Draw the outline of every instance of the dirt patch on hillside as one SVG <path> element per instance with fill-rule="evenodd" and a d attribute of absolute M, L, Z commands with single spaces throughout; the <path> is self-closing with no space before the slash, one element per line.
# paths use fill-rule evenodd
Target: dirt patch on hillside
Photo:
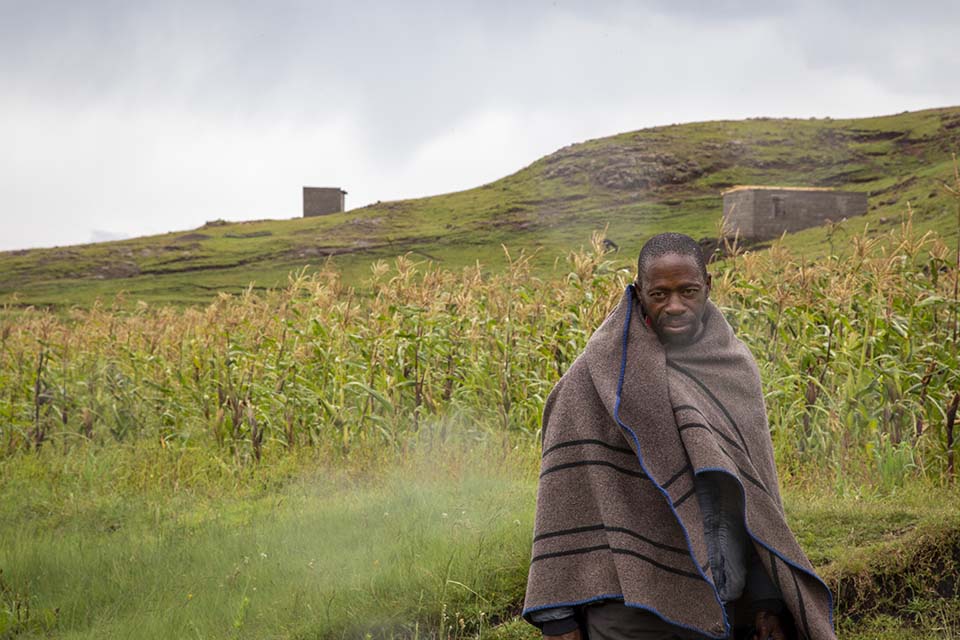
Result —
<path fill-rule="evenodd" d="M 296 260 L 304 260 L 364 252 L 388 246 L 391 246 L 387 243 L 373 244 L 366 240 L 358 240 L 351 245 L 347 246 L 304 246 L 289 250 L 285 255 Z"/>
<path fill-rule="evenodd" d="M 544 177 L 550 179 L 564 179 L 568 181 L 580 175 L 588 175 L 591 181 L 606 189 L 615 190 L 646 190 L 660 186 L 686 183 L 704 174 L 705 170 L 696 160 L 681 158 L 672 154 L 652 151 L 647 144 L 635 143 L 608 147 L 599 152 L 576 149 L 564 150 L 547 159 Z"/>
<path fill-rule="evenodd" d="M 74 261 L 80 259 L 80 252 L 70 249 L 55 249 L 51 250 L 41 249 L 39 250 L 32 250 L 40 252 L 40 256 L 37 260 L 38 266 L 44 266 L 63 261 Z"/>
<path fill-rule="evenodd" d="M 134 277 L 141 274 L 140 267 L 135 262 L 125 261 L 115 261 L 95 267 L 92 271 L 91 276 L 95 279 L 113 279 Z"/>
<path fill-rule="evenodd" d="M 704 174 L 704 169 L 694 160 L 681 160 L 673 156 L 656 155 L 619 158 L 594 173 L 594 181 L 604 188 L 620 190 L 635 189 L 643 190 L 665 185 L 681 184 L 692 180 Z"/>
<path fill-rule="evenodd" d="M 205 240 L 213 237 L 207 234 L 199 233 L 190 233 L 178 236 L 171 241 L 175 243 L 189 242 Z"/>
<path fill-rule="evenodd" d="M 870 191 L 867 195 L 872 198 L 881 195 L 893 192 L 893 193 L 897 193 L 914 185 L 918 180 L 916 176 L 910 176 L 910 177 L 895 183 L 887 187 Z"/>
<path fill-rule="evenodd" d="M 223 234 L 225 238 L 240 239 L 244 239 L 266 237 L 272 236 L 274 232 L 267 230 L 259 230 L 261 231 L 256 231 L 240 233 L 234 233 L 232 232 Z"/>
<path fill-rule="evenodd" d="M 942 127 L 949 130 L 951 129 L 960 128 L 960 115 L 946 115 L 941 117 L 941 121 Z"/>
<path fill-rule="evenodd" d="M 848 133 L 850 139 L 854 141 L 862 143 L 877 142 L 893 140 L 906 136 L 906 132 L 893 130 L 884 131 L 870 130 L 851 129 Z"/>
<path fill-rule="evenodd" d="M 382 228 L 385 218 L 381 216 L 373 217 L 357 217 L 337 225 L 321 230 L 314 228 L 305 228 L 294 231 L 291 235 L 306 236 L 313 236 L 329 240 L 330 236 L 339 232 L 346 231 L 348 236 L 358 233 L 372 233 L 378 231 Z"/>

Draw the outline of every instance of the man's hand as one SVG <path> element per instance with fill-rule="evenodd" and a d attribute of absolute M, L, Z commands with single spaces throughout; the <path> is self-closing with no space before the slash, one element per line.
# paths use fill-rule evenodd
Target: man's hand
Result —
<path fill-rule="evenodd" d="M 561 635 L 543 635 L 544 640 L 581 640 L 581 633 L 579 629 L 574 630 L 569 632 Z"/>
<path fill-rule="evenodd" d="M 764 610 L 759 610 L 756 615 L 755 620 L 756 634 L 753 640 L 786 640 L 785 634 L 781 626 L 780 620 L 778 616 L 769 612 Z"/>

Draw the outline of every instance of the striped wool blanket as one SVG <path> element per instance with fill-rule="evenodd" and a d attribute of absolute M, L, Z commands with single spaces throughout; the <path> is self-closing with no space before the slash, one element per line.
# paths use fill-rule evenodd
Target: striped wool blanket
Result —
<path fill-rule="evenodd" d="M 532 555 L 523 614 L 560 606 L 574 606 L 604 599 L 621 599 L 629 606 L 645 609 L 676 625 L 717 639 L 729 636 L 731 626 L 712 580 L 699 505 L 694 492 L 694 474 L 704 471 L 728 472 L 742 487 L 747 529 L 755 548 L 795 620 L 799 636 L 811 640 L 834 639 L 831 592 L 816 574 L 785 521 L 757 365 L 717 308 L 709 302 L 700 339 L 688 346 L 664 348 L 644 320 L 631 285 L 619 304 L 590 339 L 585 350 L 556 385 L 546 402 L 543 421 L 543 448 Z"/>

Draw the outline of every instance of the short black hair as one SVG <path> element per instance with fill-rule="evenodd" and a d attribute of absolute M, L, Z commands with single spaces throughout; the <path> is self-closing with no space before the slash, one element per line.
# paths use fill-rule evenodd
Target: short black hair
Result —
<path fill-rule="evenodd" d="M 703 277 L 705 283 L 708 279 L 706 265 L 701 247 L 693 238 L 684 234 L 669 232 L 659 234 L 652 237 L 643 245 L 638 258 L 637 269 L 637 282 L 639 283 L 646 267 L 655 259 L 664 255 L 673 254 L 693 257 Z"/>

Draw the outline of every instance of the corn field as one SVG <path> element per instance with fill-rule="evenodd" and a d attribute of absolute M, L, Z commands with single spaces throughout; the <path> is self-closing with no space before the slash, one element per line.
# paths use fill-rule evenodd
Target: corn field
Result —
<path fill-rule="evenodd" d="M 205 308 L 152 308 L 142 304 L 130 312 L 102 305 L 59 314 L 41 310 L 6 308 L 0 314 L 0 455 L 16 456 L 44 446 L 68 449 L 84 441 L 104 446 L 148 438 L 164 447 L 203 446 L 231 454 L 240 464 L 254 464 L 290 449 L 315 446 L 331 458 L 369 449 L 402 448 L 425 439 L 481 439 L 504 434 L 537 447 L 541 409 L 551 387 L 570 365 L 634 276 L 627 259 L 604 252 L 600 233 L 591 249 L 576 252 L 550 277 L 535 277 L 525 257 L 511 259 L 507 270 L 489 275 L 479 267 L 456 272 L 403 257 L 391 265 L 378 261 L 363 286 L 347 288 L 332 269 L 309 275 L 294 274 L 283 290 L 219 297 Z M 760 364 L 777 457 L 786 473 L 815 469 L 896 483 L 909 476 L 952 478 L 953 423 L 958 403 L 956 268 L 949 247 L 936 236 L 915 234 L 908 220 L 887 234 L 853 236 L 843 255 L 810 262 L 779 245 L 756 253 L 736 253 L 713 267 L 713 297 Z"/>

